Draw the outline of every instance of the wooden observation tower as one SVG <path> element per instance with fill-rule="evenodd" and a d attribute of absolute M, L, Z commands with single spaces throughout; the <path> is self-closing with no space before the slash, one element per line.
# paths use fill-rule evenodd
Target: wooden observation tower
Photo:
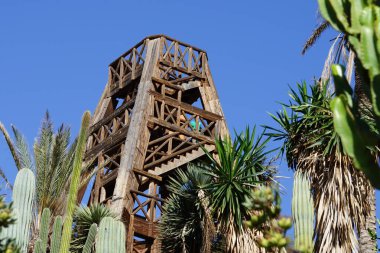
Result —
<path fill-rule="evenodd" d="M 205 51 L 163 35 L 157 35 L 146 38 L 122 55 L 109 65 L 109 74 L 108 81 L 94 114 L 90 131 L 85 158 L 85 162 L 93 168 L 102 167 L 97 173 L 90 197 L 90 203 L 102 203 L 108 206 L 125 221 L 127 236 L 127 252 L 160 252 L 157 227 L 166 195 L 164 185 L 168 176 L 178 168 L 183 167 L 204 155 L 201 145 L 210 151 L 214 150 L 214 136 L 219 135 L 229 135 L 223 113 L 211 75 Z"/>

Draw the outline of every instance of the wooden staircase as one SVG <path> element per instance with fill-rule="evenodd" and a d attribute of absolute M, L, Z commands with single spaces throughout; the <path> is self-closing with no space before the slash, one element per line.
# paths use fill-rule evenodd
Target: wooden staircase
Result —
<path fill-rule="evenodd" d="M 205 154 L 201 146 L 199 148 L 186 153 L 177 157 L 170 161 L 166 163 L 156 167 L 152 170 L 148 170 L 148 172 L 154 175 L 161 176 L 168 173 L 169 172 L 198 158 L 204 155 Z M 207 144 L 203 147 L 209 152 L 211 152 L 215 150 L 215 146 Z"/>

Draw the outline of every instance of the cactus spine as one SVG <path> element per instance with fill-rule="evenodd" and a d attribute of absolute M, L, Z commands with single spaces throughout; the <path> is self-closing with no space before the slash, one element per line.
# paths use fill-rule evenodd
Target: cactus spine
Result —
<path fill-rule="evenodd" d="M 30 227 L 32 219 L 32 210 L 34 202 L 35 194 L 35 177 L 33 173 L 30 169 L 24 168 L 19 171 L 16 177 L 14 185 L 13 194 L 13 206 L 14 216 L 16 220 L 15 224 L 12 225 L 2 231 L 1 236 L 3 238 L 10 238 L 15 239 L 17 246 L 19 246 L 22 252 L 27 252 L 27 247 L 29 242 L 30 232 Z"/>
<path fill-rule="evenodd" d="M 73 217 L 74 212 L 77 200 L 77 193 L 79 185 L 80 175 L 82 167 L 82 160 L 85 149 L 86 142 L 87 136 L 87 132 L 89 125 L 91 116 L 90 112 L 86 111 L 82 118 L 82 123 L 79 135 L 76 149 L 75 154 L 72 176 L 67 202 L 66 213 L 63 227 L 61 244 L 60 249 L 60 253 L 69 253 L 69 246 L 71 238 Z"/>
<path fill-rule="evenodd" d="M 85 244 L 83 248 L 83 249 L 82 253 L 91 253 L 91 250 L 93 245 L 95 241 L 95 239 L 97 232 L 97 224 L 93 223 L 95 224 L 92 224 L 89 230 Z"/>
<path fill-rule="evenodd" d="M 109 253 L 113 252 L 124 253 L 126 252 L 125 245 L 125 228 L 123 223 L 114 219 L 110 217 L 104 217 L 100 223 L 98 235 L 98 239 L 96 245 L 96 253 Z"/>
<path fill-rule="evenodd" d="M 55 221 L 53 227 L 53 231 L 52 235 L 50 252 L 53 253 L 58 253 L 60 248 L 61 237 L 62 233 L 62 218 L 61 216 L 57 216 L 55 219 Z"/>
<path fill-rule="evenodd" d="M 293 197 L 292 202 L 292 215 L 294 223 L 295 249 L 301 252 L 309 253 L 313 252 L 313 242 L 314 220 L 314 206 L 313 199 L 311 194 L 311 190 L 309 178 L 304 172 L 296 171 L 294 175 Z"/>

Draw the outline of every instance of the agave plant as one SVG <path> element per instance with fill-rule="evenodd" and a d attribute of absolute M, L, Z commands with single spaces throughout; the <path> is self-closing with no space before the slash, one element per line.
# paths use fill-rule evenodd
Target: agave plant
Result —
<path fill-rule="evenodd" d="M 317 82 L 309 88 L 305 83 L 297 84 L 297 90 L 291 89 L 290 95 L 291 99 L 290 104 L 283 104 L 283 110 L 271 117 L 279 124 L 279 129 L 267 127 L 272 130 L 270 134 L 275 140 L 283 140 L 282 151 L 286 156 L 289 167 L 309 175 L 314 199 L 316 213 L 315 240 L 315 252 L 349 252 L 358 250 L 358 229 L 370 215 L 370 207 L 368 199 L 368 193 L 371 189 L 363 173 L 355 169 L 350 158 L 344 154 L 340 138 L 334 130 L 333 117 L 330 107 L 330 102 L 333 95 L 328 92 L 326 86 Z"/>

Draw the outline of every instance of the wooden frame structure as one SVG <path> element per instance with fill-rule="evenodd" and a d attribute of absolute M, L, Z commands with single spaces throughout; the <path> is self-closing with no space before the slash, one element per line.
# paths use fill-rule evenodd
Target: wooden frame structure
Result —
<path fill-rule="evenodd" d="M 90 164 L 92 168 L 103 167 L 97 173 L 90 197 L 90 203 L 104 203 L 125 221 L 127 232 L 127 253 L 160 252 L 159 242 L 157 238 L 157 226 L 166 194 L 164 185 L 167 177 L 176 169 L 203 156 L 202 146 L 210 151 L 214 151 L 214 136 L 219 135 L 229 135 L 224 117 L 208 65 L 206 53 L 202 50 L 164 35 L 155 35 L 144 39 L 109 65 L 109 76 L 108 81 L 94 114 L 90 129 L 84 163 Z"/>

